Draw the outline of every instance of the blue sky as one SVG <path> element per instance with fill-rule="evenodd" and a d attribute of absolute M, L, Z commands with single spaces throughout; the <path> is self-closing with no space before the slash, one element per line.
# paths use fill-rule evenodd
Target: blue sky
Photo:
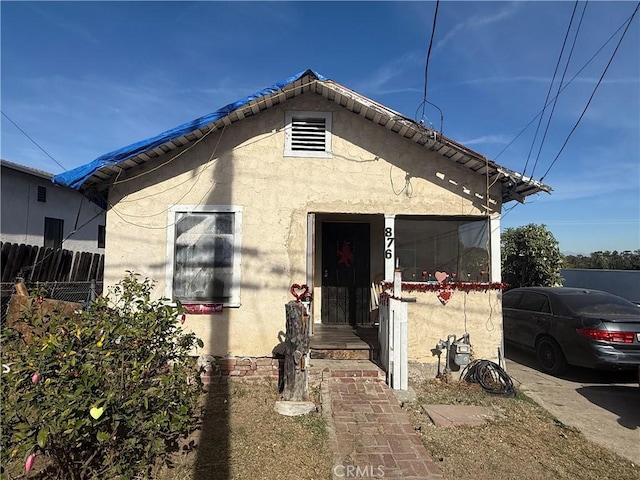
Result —
<path fill-rule="evenodd" d="M 67 170 L 89 162 L 100 155 L 154 135 L 209 112 L 303 70 L 312 69 L 414 119 L 421 120 L 426 58 L 436 3 L 429 2 L 1 2 L 1 110 Z M 443 134 L 510 168 L 545 181 L 555 192 L 529 197 L 525 205 L 506 204 L 503 228 L 543 222 L 555 236 L 563 253 L 640 249 L 640 13 L 635 16 L 583 118 L 560 155 L 560 151 L 594 91 L 637 4 L 630 2 L 588 2 L 579 1 L 556 79 L 551 83 L 576 2 L 440 2 L 428 73 L 428 100 L 443 110 Z M 64 171 L 2 115 L 0 154 L 4 159 L 55 173 Z M 544 141 L 543 137 L 553 103 L 546 109 L 536 140 L 534 134 L 548 92 L 555 96 L 571 50 L 572 54 Z M 425 110 L 424 121 L 441 129 L 440 112 L 431 106 Z M 510 144 L 530 121 L 532 125 Z"/>

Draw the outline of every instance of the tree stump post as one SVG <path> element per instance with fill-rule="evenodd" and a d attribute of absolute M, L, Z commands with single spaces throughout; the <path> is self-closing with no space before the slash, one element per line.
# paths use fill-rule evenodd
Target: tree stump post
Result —
<path fill-rule="evenodd" d="M 307 323 L 309 320 L 304 308 L 299 302 L 291 301 L 286 306 L 286 328 L 284 374 L 284 386 L 282 395 L 282 399 L 286 401 L 292 401 L 303 402 L 308 400 L 308 371 L 306 363 L 306 355 L 309 349 L 309 345 L 310 341 Z"/>

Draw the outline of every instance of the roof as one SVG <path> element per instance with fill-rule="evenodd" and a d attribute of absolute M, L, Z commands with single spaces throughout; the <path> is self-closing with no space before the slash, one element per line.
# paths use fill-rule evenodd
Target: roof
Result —
<path fill-rule="evenodd" d="M 30 167 L 22 165 L 2 159 L 0 159 L 0 164 L 2 167 L 9 168 L 13 170 L 32 175 L 48 180 L 50 180 L 55 176 L 51 173 L 47 172 Z"/>
<path fill-rule="evenodd" d="M 165 154 L 196 142 L 206 134 L 242 120 L 294 97 L 310 92 L 320 95 L 356 114 L 440 155 L 446 159 L 482 175 L 488 175 L 489 183 L 499 182 L 502 187 L 502 203 L 514 200 L 523 202 L 526 196 L 542 192 L 550 193 L 552 189 L 548 186 L 502 166 L 450 139 L 440 133 L 351 90 L 311 70 L 306 70 L 226 106 L 214 112 L 144 140 L 103 155 L 85 165 L 53 177 L 53 183 L 73 188 L 87 194 L 105 189 L 118 175 L 144 164 L 152 164 Z"/>

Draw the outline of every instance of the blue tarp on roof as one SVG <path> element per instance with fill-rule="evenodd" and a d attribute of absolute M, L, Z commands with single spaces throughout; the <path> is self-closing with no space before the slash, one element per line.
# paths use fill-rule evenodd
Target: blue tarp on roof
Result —
<path fill-rule="evenodd" d="M 312 70 L 308 69 L 251 95 L 221 108 L 216 111 L 181 125 L 152 137 L 103 155 L 89 163 L 53 177 L 53 183 L 81 191 L 83 185 L 95 172 L 104 167 L 118 164 L 145 152 L 206 126 L 218 120 L 243 107 L 253 100 L 275 93 L 282 89 L 287 85 L 296 81 L 308 74 L 314 76 L 319 80 L 323 81 L 328 79 Z"/>

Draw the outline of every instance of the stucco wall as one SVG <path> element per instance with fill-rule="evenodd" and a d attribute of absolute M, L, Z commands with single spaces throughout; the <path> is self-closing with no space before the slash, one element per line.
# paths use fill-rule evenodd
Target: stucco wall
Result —
<path fill-rule="evenodd" d="M 410 360 L 425 363 L 437 363 L 437 358 L 432 351 L 440 340 L 446 341 L 449 335 L 454 335 L 460 339 L 465 332 L 469 334 L 473 357 L 477 359 L 487 359 L 498 363 L 498 349 L 504 354 L 502 346 L 502 315 L 500 293 L 496 290 L 488 292 L 476 291 L 467 292 L 455 291 L 449 301 L 444 305 L 439 301 L 434 292 L 409 293 L 405 296 L 416 297 L 416 303 L 408 303 L 408 355 Z M 445 355 L 443 351 L 441 369 L 445 367 Z"/>
<path fill-rule="evenodd" d="M 108 212 L 105 280 L 109 285 L 119 280 L 127 269 L 157 280 L 157 295 L 164 294 L 167 253 L 167 209 L 174 204 L 242 205 L 244 209 L 242 231 L 242 271 L 241 306 L 213 315 L 190 315 L 185 324 L 205 341 L 205 353 L 255 356 L 270 355 L 285 324 L 284 305 L 291 299 L 289 288 L 292 283 L 304 283 L 306 276 L 307 214 L 311 212 L 373 214 L 484 215 L 486 179 L 442 158 L 316 95 L 304 95 L 246 119 L 206 138 L 182 155 L 162 157 L 155 165 L 165 164 L 152 172 L 134 171 L 118 180 L 108 196 L 113 208 Z M 319 159 L 283 157 L 285 106 L 287 110 L 333 111 L 333 159 Z M 428 303 L 415 305 L 417 315 L 427 310 Z M 452 332 L 445 323 L 437 334 Z M 455 301 L 445 308 L 451 313 L 456 307 Z M 417 344 L 410 349 L 421 358 Z M 483 310 L 479 318 L 487 319 Z M 498 190 L 493 196 L 499 200 Z"/>

